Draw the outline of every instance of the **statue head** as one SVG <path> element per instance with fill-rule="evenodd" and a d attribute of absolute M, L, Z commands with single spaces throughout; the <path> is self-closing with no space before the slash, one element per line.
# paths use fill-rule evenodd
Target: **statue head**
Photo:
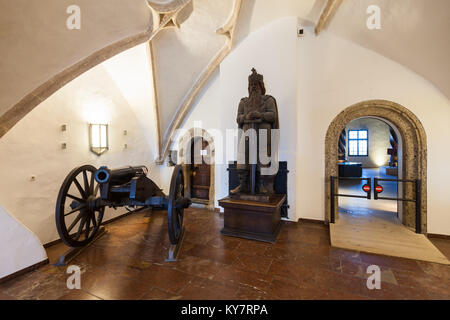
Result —
<path fill-rule="evenodd" d="M 249 94 L 259 87 L 262 95 L 265 95 L 265 91 L 266 92 L 264 83 L 263 79 L 263 75 L 257 73 L 255 69 L 256 68 L 252 68 L 252 73 L 248 78 L 248 88 Z"/>

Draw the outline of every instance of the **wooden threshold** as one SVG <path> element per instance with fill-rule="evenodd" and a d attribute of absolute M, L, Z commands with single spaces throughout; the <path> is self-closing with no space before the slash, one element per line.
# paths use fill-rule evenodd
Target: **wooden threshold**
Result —
<path fill-rule="evenodd" d="M 392 213 L 379 211 L 368 214 L 358 214 L 340 213 L 339 217 L 334 224 L 330 224 L 330 233 L 331 245 L 335 247 L 358 251 L 425 261 L 449 265 L 449 261 L 431 242 L 424 234 L 417 234 L 404 226 Z"/>

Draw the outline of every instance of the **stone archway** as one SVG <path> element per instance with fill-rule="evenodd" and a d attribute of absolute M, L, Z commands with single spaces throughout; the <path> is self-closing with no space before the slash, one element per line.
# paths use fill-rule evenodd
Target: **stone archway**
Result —
<path fill-rule="evenodd" d="M 207 156 L 209 158 L 210 168 L 210 182 L 209 197 L 208 202 L 205 207 L 210 210 L 214 210 L 215 182 L 215 150 L 214 139 L 205 129 L 195 127 L 188 130 L 180 139 L 178 145 L 179 149 L 178 152 L 178 156 L 181 161 L 183 167 L 185 186 L 186 195 L 190 198 L 191 174 L 190 164 L 186 163 L 185 159 L 189 156 L 190 152 L 190 145 L 193 139 L 202 138 L 208 143 L 208 147 L 209 153 Z"/>
<path fill-rule="evenodd" d="M 355 119 L 363 117 L 375 117 L 389 121 L 397 127 L 403 140 L 403 160 L 402 175 L 403 179 L 420 179 L 422 182 L 421 194 L 422 198 L 421 213 L 422 221 L 422 232 L 427 233 L 427 150 L 426 135 L 423 127 L 419 119 L 410 111 L 406 108 L 396 103 L 385 100 L 370 100 L 355 104 L 347 108 L 337 115 L 331 123 L 328 128 L 325 141 L 325 218 L 328 223 L 330 219 L 330 176 L 338 176 L 338 140 L 341 132 L 349 122 Z M 415 210 L 414 203 L 402 202 L 403 219 L 402 223 L 408 227 L 415 227 Z M 414 186 L 408 183 L 403 188 L 403 197 L 410 198 L 414 198 Z"/>

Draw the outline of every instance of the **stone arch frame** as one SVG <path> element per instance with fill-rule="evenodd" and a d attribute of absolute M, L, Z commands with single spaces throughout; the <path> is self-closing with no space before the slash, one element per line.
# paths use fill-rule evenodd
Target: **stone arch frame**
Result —
<path fill-rule="evenodd" d="M 184 177 L 185 191 L 186 196 L 190 197 L 190 187 L 191 183 L 190 178 L 190 165 L 183 162 L 184 157 L 189 155 L 183 153 L 187 150 L 190 150 L 186 146 L 190 145 L 191 141 L 196 138 L 202 138 L 208 142 L 210 163 L 210 181 L 209 200 L 205 207 L 209 210 L 214 210 L 215 206 L 214 204 L 215 200 L 215 146 L 213 137 L 204 129 L 196 127 L 188 130 L 180 139 L 178 145 L 178 156 L 181 161 L 181 164 L 183 168 Z"/>
<path fill-rule="evenodd" d="M 421 194 L 422 198 L 421 213 L 422 223 L 422 233 L 427 233 L 427 144 L 425 131 L 420 121 L 411 111 L 397 103 L 385 100 L 369 100 L 360 102 L 348 107 L 337 115 L 330 124 L 327 131 L 325 141 L 325 218 L 326 222 L 330 222 L 330 176 L 337 176 L 338 172 L 338 150 L 337 146 L 340 133 L 350 121 L 363 117 L 374 117 L 386 120 L 396 126 L 400 133 L 403 144 L 403 160 L 402 175 L 403 179 L 420 179 L 422 182 Z M 403 213 L 403 224 L 410 228 L 415 228 L 415 204 L 408 202 L 401 202 Z M 402 197 L 414 198 L 414 186 L 410 183 L 405 183 L 402 192 Z M 337 211 L 335 216 L 338 217 Z"/>

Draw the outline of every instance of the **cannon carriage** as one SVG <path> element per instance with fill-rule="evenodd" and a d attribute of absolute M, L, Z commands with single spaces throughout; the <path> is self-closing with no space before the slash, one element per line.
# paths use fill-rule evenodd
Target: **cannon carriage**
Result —
<path fill-rule="evenodd" d="M 57 200 L 55 216 L 57 229 L 61 239 L 65 244 L 73 248 L 84 247 L 95 239 L 102 223 L 105 207 L 161 208 L 168 210 L 168 233 L 171 244 L 175 246 L 179 243 L 182 233 L 184 209 L 189 207 L 192 201 L 184 196 L 184 179 L 181 165 L 175 165 L 171 180 L 169 195 L 165 195 L 161 189 L 147 176 L 147 168 L 143 166 L 110 169 L 106 167 L 101 167 L 97 170 L 94 166 L 85 165 L 73 169 L 66 177 L 60 189 Z"/>

